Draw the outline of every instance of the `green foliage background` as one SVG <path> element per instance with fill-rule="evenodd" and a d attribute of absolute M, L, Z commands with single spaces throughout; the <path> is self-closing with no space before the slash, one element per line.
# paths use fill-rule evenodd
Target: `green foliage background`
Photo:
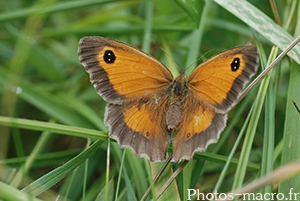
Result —
<path fill-rule="evenodd" d="M 78 40 L 84 36 L 96 35 L 120 40 L 150 53 L 163 63 L 176 75 L 178 70 L 172 60 L 182 69 L 189 67 L 188 74 L 195 66 L 195 61 L 208 51 L 215 49 L 222 50 L 249 43 L 255 44 L 260 48 L 261 58 L 259 72 L 267 66 L 267 60 L 272 61 L 277 51 L 281 52 L 300 32 L 300 7 L 299 0 L 290 0 L 276 1 L 277 11 L 271 8 L 270 1 L 253 0 L 248 2 L 237 0 L 185 0 L 154 0 L 85 0 L 72 1 L 38 0 L 34 1 L 17 0 L 1 3 L 0 24 L 0 183 L 0 199 L 9 200 L 140 200 L 150 184 L 152 174 L 159 170 L 160 163 L 153 164 L 142 158 L 136 158 L 131 151 L 122 149 L 112 140 L 108 140 L 107 129 L 102 122 L 106 104 L 90 84 L 87 73 L 79 62 L 77 54 Z M 255 180 L 279 167 L 300 158 L 299 138 L 300 126 L 300 115 L 292 104 L 292 99 L 300 105 L 299 83 L 300 79 L 300 49 L 299 45 L 289 57 L 284 58 L 266 78 L 248 94 L 244 100 L 229 114 L 228 125 L 217 144 L 211 145 L 206 152 L 197 154 L 175 181 L 164 193 L 161 200 L 187 200 L 187 188 L 199 189 L 199 192 L 209 193 L 216 189 L 219 193 L 235 189 Z M 294 188 L 294 192 L 300 192 L 300 176 L 293 175 L 287 181 L 263 187 L 257 191 L 263 193 L 272 192 L 288 194 L 290 188 Z M 171 164 L 155 189 L 156 193 L 164 182 L 180 164 Z M 198 63 L 215 54 L 217 50 L 207 53 Z M 110 143 L 110 163 L 107 167 L 107 149 Z M 271 48 L 275 43 L 280 49 Z M 157 47 L 162 47 L 169 55 L 165 53 Z"/>

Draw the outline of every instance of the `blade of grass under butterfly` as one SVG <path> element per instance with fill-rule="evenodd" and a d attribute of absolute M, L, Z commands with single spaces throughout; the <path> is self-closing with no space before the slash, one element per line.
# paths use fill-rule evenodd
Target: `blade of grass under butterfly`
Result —
<path fill-rule="evenodd" d="M 98 139 L 102 141 L 106 141 L 108 137 L 107 133 L 95 130 L 78 127 L 63 125 L 55 123 L 44 122 L 40 121 L 23 119 L 17 118 L 13 118 L 0 116 L 0 125 L 25 129 L 41 131 L 47 131 L 52 133 L 56 133 L 74 136 L 86 138 Z"/>
<path fill-rule="evenodd" d="M 263 148 L 261 170 L 260 175 L 261 177 L 267 174 L 273 170 L 273 155 L 274 151 L 275 135 L 275 111 L 274 102 L 275 100 L 273 90 L 273 86 L 270 84 L 267 91 L 265 103 L 265 114 L 264 133 Z M 261 193 L 264 194 L 268 193 L 269 195 L 272 191 L 272 187 L 273 186 L 269 185 L 264 187 L 264 189 L 261 189 Z"/>
<path fill-rule="evenodd" d="M 72 159 L 63 165 L 55 169 L 43 176 L 36 180 L 21 190 L 25 192 L 29 193 L 34 196 L 38 196 L 39 195 L 47 190 L 52 187 L 64 178 L 72 171 L 76 168 L 83 163 L 98 149 L 102 142 L 99 139 L 95 142 L 89 147 L 83 151 L 77 156 Z"/>
<path fill-rule="evenodd" d="M 23 178 L 23 175 L 27 175 L 29 170 L 37 156 L 45 146 L 51 135 L 49 132 L 43 132 L 39 138 L 39 139 L 35 145 L 34 149 L 31 152 L 26 161 L 20 168 L 17 173 L 14 177 L 10 184 L 15 187 L 18 187 L 21 182 Z"/>
<path fill-rule="evenodd" d="M 11 80 L 13 81 L 12 85 L 9 90 L 16 95 L 21 98 L 25 100 L 34 106 L 38 108 L 52 117 L 65 124 L 91 128 L 95 127 L 92 122 L 88 121 L 85 117 L 81 116 L 78 112 L 74 110 L 67 101 L 63 100 L 60 98 L 51 94 L 41 87 L 33 84 L 27 83 L 21 80 L 19 84 L 15 86 L 18 79 L 15 75 Z M 5 70 L 0 69 L 0 84 L 5 83 Z"/>
<path fill-rule="evenodd" d="M 33 201 L 41 201 L 40 199 L 33 197 L 33 196 L 21 191 L 20 190 L 13 187 L 1 181 L 0 182 L 0 200 L 12 200 Z"/>
<path fill-rule="evenodd" d="M 110 149 L 111 141 L 109 137 L 108 140 L 107 148 L 106 161 L 106 174 L 105 178 L 106 177 L 105 181 L 107 189 L 106 187 L 105 192 L 105 201 L 109 200 L 108 199 L 109 190 L 108 185 L 110 184 L 108 184 L 110 169 L 111 165 L 110 167 Z M 122 162 L 123 164 L 123 160 L 122 158 Z"/>
<path fill-rule="evenodd" d="M 76 150 L 67 150 L 55 152 L 47 153 L 41 153 L 37 155 L 32 166 L 32 167 L 36 168 L 37 167 L 39 168 L 44 167 L 55 164 L 60 164 L 65 161 L 68 160 L 76 155 L 80 152 L 78 149 L 74 149 Z M 19 157 L 6 159 L 0 160 L 0 166 L 3 165 L 11 166 L 15 167 L 19 165 L 20 164 L 24 163 L 28 160 L 28 156 L 22 156 L 24 157 Z"/>
<path fill-rule="evenodd" d="M 296 101 L 296 102 L 300 102 L 300 95 L 299 91 L 300 81 L 300 67 L 297 63 L 293 62 L 291 66 L 291 70 L 290 74 L 289 85 L 286 110 L 283 142 L 283 147 L 281 160 L 282 164 L 288 163 L 300 158 L 300 146 L 299 148 L 300 140 L 299 136 L 300 132 L 300 115 L 294 105 L 292 99 Z M 293 192 L 300 192 L 300 188 L 299 183 L 300 175 L 294 177 L 287 181 L 280 183 L 279 188 L 279 192 L 287 196 L 290 192 L 291 188 L 293 188 Z"/>
<path fill-rule="evenodd" d="M 97 201 L 104 201 L 102 200 L 109 201 L 113 201 L 114 191 L 114 179 L 112 179 L 114 178 L 110 179 L 109 183 L 104 187 L 98 195 L 96 199 L 94 200 Z M 106 193 L 107 189 L 109 189 L 108 193 L 110 194 L 106 195 L 105 191 Z"/>
<path fill-rule="evenodd" d="M 145 193 L 141 199 L 141 201 L 145 201 L 150 193 L 152 188 L 154 188 L 153 185 L 155 185 L 158 180 L 161 176 L 162 174 L 169 165 L 172 158 L 172 154 L 170 154 L 164 163 L 161 167 L 153 180 L 154 181 L 150 181 L 150 186 Z M 157 172 L 156 170 L 155 172 Z M 153 196 L 155 196 L 154 194 Z M 153 176 L 154 178 L 154 175 Z"/>
<path fill-rule="evenodd" d="M 170 183 L 170 185 L 166 188 L 162 190 L 163 194 L 162 194 L 160 199 L 163 200 L 171 200 L 169 201 L 176 200 L 180 200 L 180 196 L 179 194 L 178 187 L 175 181 L 174 181 Z M 163 171 L 158 180 L 155 184 L 155 192 L 158 193 L 163 187 L 169 178 L 174 174 L 173 171 L 171 163 L 168 163 L 165 168 L 165 171 Z M 162 168 L 165 166 L 164 162 L 160 162 L 154 165 L 152 162 L 151 165 L 151 169 L 153 169 L 155 170 L 151 172 L 159 172 L 161 168 Z M 152 175 L 152 178 L 155 178 L 156 175 Z"/>
<path fill-rule="evenodd" d="M 194 158 L 207 160 L 208 161 L 217 162 L 215 163 L 225 164 L 227 161 L 228 157 L 226 156 L 221 155 L 212 153 L 204 152 L 197 152 L 199 153 L 195 154 Z M 250 171 L 258 171 L 260 167 L 260 165 L 252 162 L 249 162 L 247 165 L 247 169 Z M 237 158 L 233 158 L 230 163 L 231 164 L 229 165 L 234 167 L 238 165 L 239 160 Z"/>
<path fill-rule="evenodd" d="M 122 169 L 118 170 L 121 171 L 122 171 L 123 179 L 125 184 L 126 194 L 126 200 L 130 200 L 134 201 L 137 200 L 134 189 L 135 184 L 132 182 L 130 176 L 129 177 L 130 171 L 128 167 L 127 169 L 127 165 L 124 165 Z M 117 143 L 111 143 L 111 153 L 113 153 L 117 156 L 117 160 L 121 163 L 122 159 L 122 154 L 124 154 L 126 159 L 127 152 L 130 152 L 130 150 L 127 151 L 127 149 L 120 149 Z M 137 159 L 139 158 L 135 157 L 136 160 L 139 160 Z M 120 194 L 119 197 L 121 197 Z M 126 153 L 121 153 L 124 152 Z"/>
<path fill-rule="evenodd" d="M 284 126 L 283 145 L 282 156 L 281 160 L 282 164 L 285 164 L 291 162 L 300 158 L 300 146 L 299 148 L 300 140 L 299 136 L 300 130 L 300 115 L 297 109 L 293 103 L 293 101 L 299 104 L 300 102 L 300 95 L 299 91 L 300 79 L 300 64 L 293 61 L 291 65 L 287 102 L 285 117 L 286 117 Z M 289 180 L 279 184 L 279 192 L 285 194 L 283 195 L 288 195 L 292 189 L 294 193 L 295 192 L 300 192 L 300 188 L 299 184 L 300 176 L 298 175 Z M 300 5 L 298 0 L 298 5 L 297 22 L 295 30 L 295 36 L 300 35 L 300 19 L 299 21 L 300 13 Z"/>
<path fill-rule="evenodd" d="M 56 95 L 58 96 L 57 97 L 63 100 L 71 106 L 75 110 L 85 118 L 95 125 L 94 126 L 102 131 L 107 131 L 107 127 L 104 124 L 104 123 L 103 119 L 100 118 L 98 113 L 89 106 L 82 101 L 79 100 L 78 97 L 72 96 L 66 93 L 60 93 Z"/>
<path fill-rule="evenodd" d="M 264 195 L 260 194 L 250 193 L 264 186 L 276 183 L 281 183 L 286 180 L 294 177 L 298 174 L 299 176 L 300 170 L 300 159 L 295 161 L 287 164 L 283 166 L 276 169 L 267 175 L 263 177 L 251 182 L 245 186 L 241 188 L 231 192 L 227 193 L 227 195 L 231 195 L 229 198 L 229 196 L 222 200 L 227 201 L 232 200 L 235 198 L 236 201 L 239 196 L 243 200 L 272 200 L 271 196 L 274 196 L 273 200 L 298 200 L 297 197 L 299 195 L 298 191 L 292 191 L 295 189 L 289 189 L 291 190 L 291 194 L 284 195 L 281 193 L 267 194 Z M 221 199 L 217 199 L 214 201 L 216 201 Z M 276 195 L 278 199 L 275 198 Z M 257 196 L 262 196 L 260 197 Z"/>
<path fill-rule="evenodd" d="M 157 192 L 156 196 L 157 200 L 159 198 L 161 198 L 162 194 L 165 193 L 165 189 L 167 189 L 173 182 L 178 175 L 186 166 L 189 162 L 188 160 L 184 160 L 176 170 L 169 178 L 168 176 L 168 180 L 164 184 L 161 189 Z M 175 199 L 178 200 L 180 199 Z M 174 196 L 173 194 L 172 196 Z M 173 198 L 172 200 L 174 200 Z"/>
<path fill-rule="evenodd" d="M 141 198 L 145 192 L 148 186 L 148 182 L 143 179 L 140 178 L 147 178 L 148 175 L 147 174 L 144 165 L 144 161 L 139 158 L 136 157 L 132 151 L 128 150 L 126 153 L 126 163 L 129 168 L 129 171 L 135 174 L 132 175 L 132 180 L 135 185 L 136 189 L 135 188 L 138 198 Z"/>
<path fill-rule="evenodd" d="M 235 142 L 234 145 L 231 150 L 227 160 L 216 184 L 213 191 L 211 192 L 217 192 L 219 189 L 225 177 L 227 171 L 229 167 L 231 161 L 241 140 L 244 135 L 245 130 L 248 123 L 253 110 L 253 107 L 252 107 L 248 114 L 248 115 L 238 136 L 238 137 Z"/>
<path fill-rule="evenodd" d="M 246 23 L 246 24 L 254 29 L 268 40 L 273 44 L 277 45 L 282 50 L 289 46 L 292 42 L 294 40 L 292 36 L 288 33 L 265 14 L 259 10 L 247 1 L 235 0 L 213 0 L 238 18 Z M 292 58 L 300 65 L 300 45 L 298 44 L 287 54 Z"/>
<path fill-rule="evenodd" d="M 115 201 L 119 200 L 118 199 L 119 193 L 120 184 L 122 176 L 122 172 L 124 163 L 124 160 L 126 155 L 126 151 L 124 150 L 121 161 L 120 166 L 120 167 L 117 183 L 115 193 Z M 105 201 L 109 198 L 107 198 L 108 196 L 108 191 L 106 190 L 105 189 L 106 193 L 105 191 L 106 196 L 105 197 Z M 106 186 L 108 186 L 107 182 L 106 181 Z"/>

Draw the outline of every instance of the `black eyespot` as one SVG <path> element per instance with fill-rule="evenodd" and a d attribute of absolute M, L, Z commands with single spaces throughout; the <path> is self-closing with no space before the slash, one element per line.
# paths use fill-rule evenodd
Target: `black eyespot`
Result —
<path fill-rule="evenodd" d="M 114 62 L 116 59 L 116 57 L 114 53 L 112 53 L 114 52 L 110 50 L 106 50 L 103 57 L 104 61 L 108 64 L 110 64 L 114 63 Z"/>
<path fill-rule="evenodd" d="M 240 59 L 238 58 L 234 58 L 234 59 L 231 64 L 231 70 L 235 72 L 236 71 L 239 69 L 240 65 Z"/>
<path fill-rule="evenodd" d="M 190 133 L 188 133 L 187 136 L 188 139 L 190 137 Z"/>
<path fill-rule="evenodd" d="M 150 133 L 148 132 L 146 134 L 148 138 L 150 135 Z"/>

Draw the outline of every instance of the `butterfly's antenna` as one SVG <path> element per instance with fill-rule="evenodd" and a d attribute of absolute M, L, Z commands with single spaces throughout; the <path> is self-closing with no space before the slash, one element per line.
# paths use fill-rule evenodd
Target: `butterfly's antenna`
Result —
<path fill-rule="evenodd" d="M 200 60 L 207 54 L 213 51 L 216 51 L 218 49 L 212 49 L 208 51 L 204 54 L 198 59 L 186 68 L 185 71 L 191 67 Z"/>
<path fill-rule="evenodd" d="M 159 47 L 171 60 L 175 65 L 177 68 L 178 72 L 180 72 L 180 69 L 176 62 L 174 60 L 168 52 L 166 51 L 161 47 Z"/>

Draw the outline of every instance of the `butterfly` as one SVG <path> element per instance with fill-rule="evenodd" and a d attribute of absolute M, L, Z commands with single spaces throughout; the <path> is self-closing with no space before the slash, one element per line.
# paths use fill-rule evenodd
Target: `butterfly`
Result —
<path fill-rule="evenodd" d="M 105 123 L 109 128 L 109 136 L 117 141 L 120 147 L 130 147 L 137 157 L 148 157 L 150 161 L 161 161 L 165 159 L 169 142 L 173 139 L 173 150 L 172 161 L 178 162 L 184 159 L 190 160 L 197 151 L 205 151 L 208 145 L 217 141 L 226 124 L 227 114 L 236 104 L 244 86 L 257 71 L 259 53 L 257 47 L 252 45 L 246 45 L 232 48 L 224 51 L 210 58 L 195 68 L 188 77 L 183 72 L 174 79 L 170 71 L 161 63 L 150 55 L 136 48 L 124 43 L 104 37 L 91 36 L 82 38 L 79 43 L 78 55 L 81 62 L 90 76 L 90 81 L 103 99 L 108 102 L 105 113 Z M 175 131 L 174 137 L 170 134 Z"/>

